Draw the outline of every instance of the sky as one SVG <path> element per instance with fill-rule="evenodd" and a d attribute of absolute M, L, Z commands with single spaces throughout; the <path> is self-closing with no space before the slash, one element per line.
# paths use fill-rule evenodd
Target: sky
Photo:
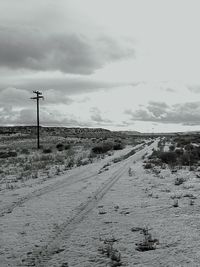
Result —
<path fill-rule="evenodd" d="M 99 127 L 114 130 L 149 132 L 200 131 L 200 35 L 199 31 L 200 19 L 199 13 L 200 7 L 200 0 L 72 0 L 0 0 L 0 125 L 32 125 L 36 123 L 36 103 L 31 98 L 35 89 L 43 92 L 44 100 L 40 100 L 40 121 L 42 126 Z"/>

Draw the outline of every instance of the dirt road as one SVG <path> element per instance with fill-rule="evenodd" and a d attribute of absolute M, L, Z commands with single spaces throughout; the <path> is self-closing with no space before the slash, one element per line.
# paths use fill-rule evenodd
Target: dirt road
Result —
<path fill-rule="evenodd" d="M 76 170 L 72 174 L 49 185 L 38 189 L 24 196 L 19 196 L 13 203 L 13 201 L 3 206 L 0 211 L 1 218 L 0 227 L 1 234 L 0 253 L 0 258 L 1 266 L 67 266 L 67 253 L 66 246 L 70 237 L 79 227 L 82 222 L 87 219 L 89 215 L 103 198 L 111 192 L 113 186 L 125 175 L 127 175 L 129 169 L 133 162 L 141 161 L 141 157 L 146 153 L 152 150 L 152 148 L 157 146 L 157 140 L 154 143 L 141 149 L 132 156 L 117 163 L 113 163 L 109 158 L 103 162 L 105 167 L 99 164 L 85 166 Z M 86 264 L 80 265 L 69 265 L 70 266 L 89 266 Z M 62 253 L 62 259 L 58 256 Z M 99 266 L 94 264 L 93 266 Z"/>

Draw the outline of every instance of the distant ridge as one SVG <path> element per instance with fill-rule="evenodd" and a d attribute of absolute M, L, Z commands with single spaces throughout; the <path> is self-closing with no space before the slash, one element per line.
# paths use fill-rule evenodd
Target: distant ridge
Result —
<path fill-rule="evenodd" d="M 138 135 L 143 133 L 136 131 L 135 131 L 116 131 L 116 132 L 127 135 Z"/>
<path fill-rule="evenodd" d="M 65 137 L 72 137 L 89 138 L 96 137 L 101 138 L 116 137 L 122 134 L 116 133 L 106 129 L 100 128 L 91 128 L 71 127 L 48 127 L 40 126 L 40 130 L 41 136 L 52 135 L 57 135 Z M 36 133 L 36 126 L 0 126 L 0 135 L 18 134 L 25 135 L 35 135 Z"/>
<path fill-rule="evenodd" d="M 179 135 L 200 134 L 200 131 L 175 132 L 151 133 L 142 133 L 138 131 L 112 131 L 107 129 L 101 128 L 90 128 L 74 127 L 44 126 L 40 126 L 40 129 L 41 135 L 59 135 L 65 137 L 76 137 L 89 138 L 96 137 L 101 138 L 129 136 L 129 137 L 134 136 L 170 136 Z M 0 126 L 0 135 L 9 134 L 35 135 L 36 133 L 36 126 L 30 125 L 27 125 L 23 126 Z"/>

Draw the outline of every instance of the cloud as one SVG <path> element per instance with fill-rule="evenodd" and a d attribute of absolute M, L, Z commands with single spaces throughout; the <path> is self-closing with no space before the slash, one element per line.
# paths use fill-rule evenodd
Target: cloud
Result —
<path fill-rule="evenodd" d="M 8 105 L 19 107 L 22 105 L 24 105 L 26 106 L 30 104 L 30 102 L 29 100 L 31 96 L 28 91 L 22 89 L 18 89 L 11 87 L 7 87 L 9 88 L 6 88 L 1 91 L 0 92 L 0 105 L 5 107 Z"/>
<path fill-rule="evenodd" d="M 102 118 L 101 112 L 98 108 L 94 107 L 90 109 L 91 115 L 91 119 L 95 122 L 99 124 L 105 125 L 103 124 L 108 124 L 112 123 L 112 121 L 108 119 Z"/>
<path fill-rule="evenodd" d="M 0 91 L 0 105 L 4 107 L 10 106 L 15 107 L 26 107 L 31 105 L 32 107 L 33 103 L 33 100 L 29 99 L 33 96 L 32 91 L 28 91 L 24 89 L 19 89 L 11 87 L 8 87 Z M 68 105 L 74 102 L 73 101 L 73 100 L 66 95 L 59 91 L 53 90 L 54 89 L 50 89 L 46 91 L 44 105 L 48 105 L 57 104 L 55 105 L 64 104 Z"/>
<path fill-rule="evenodd" d="M 164 89 L 164 90 L 171 93 L 175 93 L 177 91 L 175 89 L 171 88 L 168 88 Z"/>
<path fill-rule="evenodd" d="M 41 108 L 40 113 L 40 124 L 43 126 L 55 126 L 76 127 L 92 127 L 91 122 L 87 121 L 81 121 L 74 116 L 70 114 L 67 117 L 55 110 L 50 110 L 47 108 Z M 16 109 L 12 109 L 2 108 L 0 114 L 0 125 L 35 125 L 36 123 L 36 119 L 35 108 L 24 108 L 20 110 Z"/>
<path fill-rule="evenodd" d="M 169 106 L 165 103 L 163 102 L 158 102 L 150 101 L 148 106 L 148 110 L 154 115 L 152 116 L 158 117 L 163 116 L 161 115 L 165 114 L 166 110 L 168 107 Z"/>
<path fill-rule="evenodd" d="M 70 33 L 49 33 L 35 29 L 0 27 L 0 67 L 18 70 L 18 69 L 40 71 L 54 71 L 58 70 L 64 73 L 79 74 L 86 75 L 91 74 L 96 70 L 103 67 L 107 63 L 115 61 L 135 55 L 134 49 L 130 44 L 122 43 L 108 36 L 103 36 L 93 39 L 92 39 L 80 34 Z"/>
<path fill-rule="evenodd" d="M 200 125 L 200 102 L 190 102 L 172 105 L 173 106 L 169 106 L 165 103 L 161 102 L 150 102 L 148 106 L 146 108 L 135 110 L 137 111 L 127 110 L 124 112 L 129 115 L 130 115 L 132 120 L 139 121 L 155 122 L 160 123 L 166 123 L 179 124 L 191 126 L 194 125 Z"/>
<path fill-rule="evenodd" d="M 192 85 L 188 85 L 188 87 L 187 87 L 189 91 L 193 92 L 194 93 L 200 93 L 200 85 L 198 84 L 194 84 Z"/>
<path fill-rule="evenodd" d="M 3 90 L 8 87 L 13 87 L 18 89 L 22 89 L 27 91 L 32 92 L 32 90 L 38 89 L 46 93 L 47 90 L 51 90 L 60 91 L 69 95 L 78 94 L 87 92 L 91 92 L 99 90 L 103 90 L 108 88 L 112 88 L 122 86 L 122 83 L 102 81 L 92 79 L 88 77 L 77 76 L 75 77 L 70 77 L 65 75 L 63 76 L 55 76 L 49 73 L 47 78 L 46 76 L 40 77 L 37 75 L 27 78 L 22 77 L 22 78 L 9 79 L 9 78 L 3 81 L 0 81 L 0 90 Z"/>

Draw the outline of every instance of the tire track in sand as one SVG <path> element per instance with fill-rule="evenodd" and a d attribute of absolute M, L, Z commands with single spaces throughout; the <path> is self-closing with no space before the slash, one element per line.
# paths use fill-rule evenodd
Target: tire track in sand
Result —
<path fill-rule="evenodd" d="M 115 172 L 108 178 L 106 182 L 98 188 L 88 200 L 77 207 L 75 211 L 75 215 L 73 216 L 58 227 L 51 237 L 49 237 L 45 245 L 35 249 L 31 252 L 29 252 L 26 258 L 22 260 L 22 265 L 27 267 L 32 266 L 43 267 L 48 266 L 48 263 L 54 255 L 63 251 L 64 249 L 61 248 L 62 244 L 69 238 L 72 233 L 77 227 L 91 211 L 95 208 L 97 204 L 104 196 L 113 186 L 120 178 L 124 173 L 128 172 L 128 169 L 133 159 L 136 160 L 141 157 L 141 155 L 147 152 L 152 146 L 151 144 L 150 146 L 139 151 L 135 154 L 129 158 L 119 163 L 119 166 Z"/>

